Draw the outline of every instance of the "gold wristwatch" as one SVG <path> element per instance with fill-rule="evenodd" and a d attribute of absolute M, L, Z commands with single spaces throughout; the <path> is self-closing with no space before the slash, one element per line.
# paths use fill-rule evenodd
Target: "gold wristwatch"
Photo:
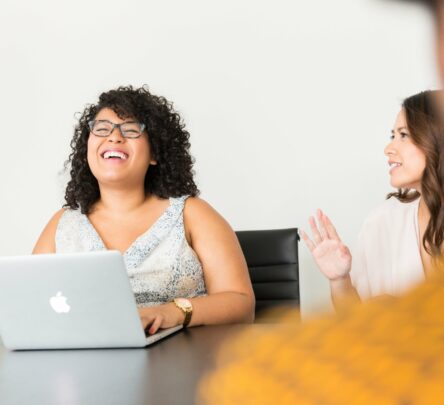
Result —
<path fill-rule="evenodd" d="M 185 317 L 183 322 L 183 326 L 186 327 L 190 322 L 193 310 L 192 304 L 191 303 L 188 299 L 184 298 L 175 298 L 173 301 L 176 306 L 177 307 L 184 313 Z"/>

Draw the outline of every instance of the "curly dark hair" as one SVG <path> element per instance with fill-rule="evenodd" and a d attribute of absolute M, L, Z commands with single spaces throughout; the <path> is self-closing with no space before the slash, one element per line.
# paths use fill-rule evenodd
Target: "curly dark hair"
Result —
<path fill-rule="evenodd" d="M 70 179 L 67 185 L 65 195 L 66 203 L 64 207 L 75 209 L 80 208 L 82 213 L 89 214 L 93 206 L 100 198 L 100 193 L 98 183 L 91 171 L 87 159 L 87 144 L 90 133 L 88 124 L 104 107 L 113 110 L 121 119 L 134 118 L 145 125 L 154 159 L 158 162 L 150 166 L 145 177 L 145 194 L 154 194 L 161 198 L 178 197 L 182 195 L 196 196 L 200 193 L 193 179 L 193 165 L 194 161 L 190 154 L 189 133 L 185 130 L 185 126 L 180 116 L 173 108 L 173 104 L 163 97 L 151 94 L 147 87 L 135 88 L 131 86 L 122 87 L 105 92 L 100 95 L 97 104 L 88 105 L 83 112 L 75 128 L 74 135 L 70 144 L 72 150 L 65 164 L 65 168 L 70 167 Z"/>
<path fill-rule="evenodd" d="M 388 194 L 387 198 L 395 197 L 402 202 L 411 202 L 421 196 L 430 213 L 430 219 L 424 234 L 422 243 L 426 251 L 434 258 L 441 257 L 444 240 L 444 124 L 438 106 L 438 100 L 444 98 L 444 91 L 440 90 L 428 91 L 416 94 L 405 99 L 401 106 L 405 110 L 407 126 L 409 130 L 411 139 L 416 146 L 425 154 L 426 164 L 421 181 L 421 194 L 417 191 L 406 189 L 400 189 L 396 192 Z"/>

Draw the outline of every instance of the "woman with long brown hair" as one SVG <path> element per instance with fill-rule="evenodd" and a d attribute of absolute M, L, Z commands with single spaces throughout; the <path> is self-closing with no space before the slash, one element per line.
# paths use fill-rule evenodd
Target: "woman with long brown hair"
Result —
<path fill-rule="evenodd" d="M 434 260 L 441 256 L 444 238 L 444 156 L 443 152 L 444 128 L 436 107 L 438 97 L 442 97 L 442 91 L 425 91 L 407 98 L 403 101 L 401 110 L 398 115 L 388 144 L 383 152 L 388 157 L 390 184 L 398 190 L 389 194 L 386 201 L 371 213 L 362 226 L 352 266 L 352 257 L 348 248 L 341 240 L 329 218 L 319 209 L 317 213 L 317 223 L 314 217 L 308 218 L 314 239 L 302 231 L 302 236 L 313 256 L 318 267 L 330 281 L 333 303 L 345 297 L 367 298 L 386 294 L 398 296 L 423 280 L 432 270 Z"/>

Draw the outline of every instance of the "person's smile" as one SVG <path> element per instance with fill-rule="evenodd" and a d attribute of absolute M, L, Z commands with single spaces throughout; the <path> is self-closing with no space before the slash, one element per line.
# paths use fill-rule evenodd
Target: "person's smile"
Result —
<path fill-rule="evenodd" d="M 109 147 L 106 147 L 104 151 L 100 153 L 101 158 L 105 160 L 108 163 L 112 162 L 113 163 L 123 163 L 128 160 L 129 156 L 129 154 L 121 149 L 117 149 Z"/>

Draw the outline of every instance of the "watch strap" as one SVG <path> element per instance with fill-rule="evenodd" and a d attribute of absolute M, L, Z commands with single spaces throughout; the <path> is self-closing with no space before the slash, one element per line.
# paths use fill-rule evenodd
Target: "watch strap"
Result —
<path fill-rule="evenodd" d="M 185 327 L 190 323 L 191 319 L 192 311 L 184 311 L 185 315 L 185 320 L 184 318 L 183 326 Z"/>

